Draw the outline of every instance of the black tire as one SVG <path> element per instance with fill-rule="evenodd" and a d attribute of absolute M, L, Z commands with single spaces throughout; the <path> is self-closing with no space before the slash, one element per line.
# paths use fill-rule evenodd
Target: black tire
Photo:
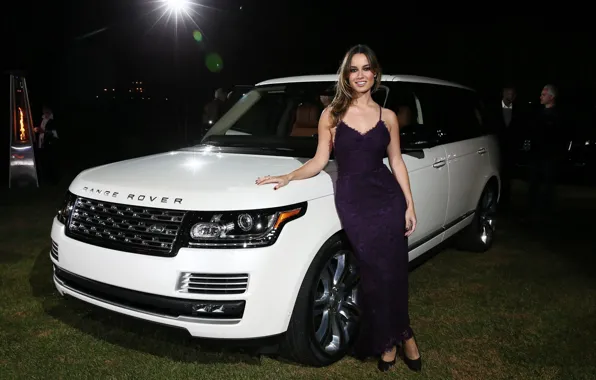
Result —
<path fill-rule="evenodd" d="M 456 246 L 459 250 L 482 253 L 487 251 L 492 247 L 494 240 L 496 221 L 497 202 L 498 194 L 497 186 L 492 182 L 487 185 L 483 191 L 477 206 L 472 222 L 465 228 L 460 233 L 456 240 Z"/>
<path fill-rule="evenodd" d="M 339 360 L 346 355 L 355 339 L 358 330 L 360 313 L 357 303 L 357 287 L 359 279 L 355 260 L 350 246 L 341 234 L 337 234 L 328 240 L 319 251 L 313 260 L 305 276 L 297 297 L 292 315 L 285 338 L 281 346 L 280 354 L 288 359 L 305 365 L 317 367 L 326 366 Z M 337 346 L 329 345 L 330 350 L 326 350 L 317 337 L 316 332 L 320 327 L 329 326 L 329 331 L 323 335 L 321 341 L 326 343 L 332 335 L 334 323 L 341 327 L 348 326 L 349 331 L 348 338 L 341 334 L 336 335 L 340 340 Z M 333 281 L 331 270 L 339 268 L 342 261 L 345 269 L 342 276 L 338 277 L 337 286 L 331 288 Z M 321 312 L 320 318 L 315 309 L 315 298 L 320 300 L 316 310 Z M 328 321 L 327 326 L 322 323 L 324 319 Z M 346 319 L 350 315 L 353 319 Z"/>

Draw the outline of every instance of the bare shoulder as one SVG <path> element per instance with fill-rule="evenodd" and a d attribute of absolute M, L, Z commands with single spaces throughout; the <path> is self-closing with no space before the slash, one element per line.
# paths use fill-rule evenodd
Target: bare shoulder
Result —
<path fill-rule="evenodd" d="M 332 109 L 329 105 L 323 109 L 323 110 L 320 117 L 319 123 L 325 125 L 330 128 L 331 127 L 332 119 Z"/>
<path fill-rule="evenodd" d="M 382 119 L 390 130 L 395 127 L 399 128 L 397 115 L 396 114 L 393 110 L 386 108 L 382 108 Z"/>
<path fill-rule="evenodd" d="M 382 116 L 383 120 L 390 120 L 394 119 L 397 120 L 397 116 L 395 112 L 393 110 L 386 108 L 382 108 Z"/>
<path fill-rule="evenodd" d="M 331 106 L 326 106 L 323 110 L 321 114 L 322 118 L 323 116 L 328 117 L 330 115 L 331 115 L 332 110 Z"/>

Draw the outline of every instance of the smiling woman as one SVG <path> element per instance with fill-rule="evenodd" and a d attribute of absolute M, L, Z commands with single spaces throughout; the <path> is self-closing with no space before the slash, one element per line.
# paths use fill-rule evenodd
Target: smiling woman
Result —
<path fill-rule="evenodd" d="M 408 171 L 401 152 L 397 114 L 376 102 L 372 95 L 379 87 L 382 79 L 380 66 L 373 51 L 367 45 L 356 45 L 347 52 L 338 71 L 337 91 L 331 104 L 313 124 L 317 126 L 318 145 L 315 155 L 297 170 L 283 175 L 259 177 L 256 184 L 275 184 L 274 191 L 294 181 L 304 180 L 320 174 L 329 163 L 331 148 L 335 151 L 337 166 L 337 180 L 335 186 L 335 205 L 341 224 L 360 267 L 360 285 L 358 289 L 358 301 L 362 306 L 360 336 L 355 342 L 354 352 L 358 357 L 379 356 L 378 369 L 385 372 L 395 364 L 398 345 L 404 348 L 404 359 L 409 368 L 416 371 L 421 370 L 421 358 L 410 325 L 408 306 L 408 244 L 406 238 L 414 232 L 417 224 Z"/>

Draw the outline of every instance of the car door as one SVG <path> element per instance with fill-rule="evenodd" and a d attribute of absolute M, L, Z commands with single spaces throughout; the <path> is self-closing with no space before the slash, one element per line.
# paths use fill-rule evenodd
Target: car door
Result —
<path fill-rule="evenodd" d="M 424 124 L 424 106 L 414 94 L 409 83 L 395 82 L 391 84 L 387 107 L 397 114 L 400 125 L 400 138 L 403 158 L 409 174 L 410 183 L 417 219 L 417 229 L 408 239 L 410 261 L 442 241 L 444 225 L 448 199 L 448 188 L 449 184 L 446 152 L 443 146 L 439 145 L 436 130 L 430 129 Z M 387 157 L 385 161 L 389 165 Z"/>
<path fill-rule="evenodd" d="M 472 214 L 475 210 L 484 185 L 487 181 L 485 168 L 490 166 L 487 141 L 481 126 L 480 116 L 478 112 L 475 93 L 468 89 L 453 86 L 428 84 L 417 93 L 429 105 L 428 122 L 440 129 L 440 135 L 446 154 L 449 177 L 447 212 L 446 210 L 445 228 L 449 229 Z M 452 235 L 455 231 L 451 229 L 446 237 Z"/>

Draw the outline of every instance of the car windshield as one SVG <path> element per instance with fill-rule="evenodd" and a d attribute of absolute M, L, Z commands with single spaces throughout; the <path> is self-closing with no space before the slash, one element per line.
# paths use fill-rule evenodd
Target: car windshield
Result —
<path fill-rule="evenodd" d="M 238 101 L 208 130 L 200 144 L 193 148 L 201 148 L 205 146 L 227 148 L 249 152 L 257 152 L 261 154 L 282 155 L 298 157 L 311 157 L 315 154 L 318 140 L 317 134 L 319 118 L 324 108 L 331 102 L 335 91 L 334 82 L 316 82 L 314 83 L 295 83 L 257 87 L 242 95 Z M 382 87 L 372 95 L 377 103 L 384 104 L 387 96 L 387 89 Z"/>

